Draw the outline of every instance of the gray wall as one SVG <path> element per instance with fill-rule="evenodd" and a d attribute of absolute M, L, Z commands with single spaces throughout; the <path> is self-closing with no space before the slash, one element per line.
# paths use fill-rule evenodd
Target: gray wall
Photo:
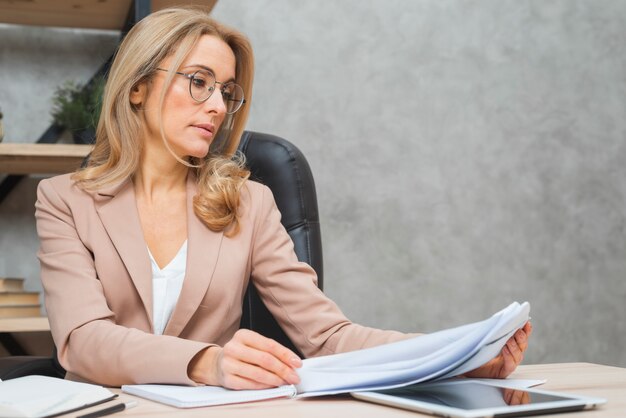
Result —
<path fill-rule="evenodd" d="M 626 45 L 626 2 L 618 0 L 554 1 L 493 0 L 473 1 L 431 0 L 347 1 L 223 0 L 214 8 L 214 17 L 245 32 L 252 41 L 257 57 L 257 73 L 249 129 L 278 134 L 296 143 L 309 159 L 316 179 L 323 227 L 326 291 L 356 322 L 381 327 L 425 332 L 480 319 L 514 300 L 530 300 L 535 331 L 526 362 L 589 361 L 626 366 L 626 285 L 625 228 L 626 206 Z M 38 286 L 34 263 L 36 240 L 29 217 L 35 180 L 28 181 L 0 209 L 0 274 L 28 274 L 31 286 Z M 49 89 L 66 72 L 51 67 L 42 73 L 42 62 L 31 62 L 35 39 L 29 34 L 19 50 L 10 51 L 11 60 L 23 59 L 22 65 L 7 64 L 4 40 L 0 64 L 0 105 L 13 119 L 9 140 L 30 142 L 43 128 L 31 132 L 33 99 L 24 97 L 6 71 L 20 69 Z M 72 69 L 86 76 L 92 70 L 76 52 Z M 77 37 L 105 44 L 104 36 L 91 33 Z M 20 103 L 10 112 L 6 99 Z M 36 101 L 45 108 L 46 94 Z M 54 33 L 67 43 L 70 37 Z"/>

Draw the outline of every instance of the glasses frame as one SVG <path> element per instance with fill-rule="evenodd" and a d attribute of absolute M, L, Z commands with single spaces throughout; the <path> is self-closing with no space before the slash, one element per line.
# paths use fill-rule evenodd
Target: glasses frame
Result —
<path fill-rule="evenodd" d="M 199 103 L 203 103 L 207 101 L 213 94 L 216 85 L 219 84 L 221 85 L 220 91 L 223 91 L 223 88 L 227 85 L 234 85 L 241 89 L 243 99 L 239 102 L 239 106 L 234 110 L 229 112 L 227 109 L 226 114 L 231 115 L 235 114 L 239 110 L 241 109 L 246 102 L 243 88 L 235 82 L 223 82 L 217 81 L 214 74 L 210 71 L 200 69 L 202 70 L 197 70 L 192 73 L 186 73 L 178 71 L 174 71 L 175 74 L 183 76 L 189 80 L 189 94 L 193 100 Z M 207 72 L 213 76 L 214 84 L 206 88 L 209 94 L 205 99 L 199 100 L 194 97 L 192 93 L 192 84 L 195 77 L 194 76 L 200 72 Z M 166 69 L 160 68 L 156 68 L 157 70 L 165 72 L 169 72 L 171 71 Z M 228 106 L 225 107 L 228 109 Z"/>

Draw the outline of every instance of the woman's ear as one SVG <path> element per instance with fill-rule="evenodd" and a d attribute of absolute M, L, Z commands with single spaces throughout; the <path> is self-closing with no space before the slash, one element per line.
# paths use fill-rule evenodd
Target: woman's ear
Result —
<path fill-rule="evenodd" d="M 134 106 L 138 107 L 145 102 L 147 87 L 145 82 L 140 82 L 133 87 L 130 94 L 130 101 Z"/>

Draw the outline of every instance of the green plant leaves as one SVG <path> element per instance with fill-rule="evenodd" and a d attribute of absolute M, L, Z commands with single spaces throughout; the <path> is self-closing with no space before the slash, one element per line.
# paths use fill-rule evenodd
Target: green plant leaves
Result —
<path fill-rule="evenodd" d="M 96 127 L 100 112 L 105 82 L 102 77 L 98 77 L 91 83 L 84 86 L 79 84 L 74 81 L 68 81 L 57 88 L 53 97 L 53 107 L 51 113 L 55 124 L 73 131 L 78 131 Z"/>

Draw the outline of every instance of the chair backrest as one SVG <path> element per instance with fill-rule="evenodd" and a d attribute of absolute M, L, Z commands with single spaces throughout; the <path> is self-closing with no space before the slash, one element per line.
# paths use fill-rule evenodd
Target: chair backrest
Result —
<path fill-rule="evenodd" d="M 281 221 L 292 239 L 298 259 L 312 266 L 318 277 L 318 286 L 323 289 L 323 267 L 321 235 L 315 185 L 308 162 L 297 147 L 285 139 L 272 135 L 247 131 L 242 136 L 239 150 L 245 155 L 248 167 L 251 171 L 251 179 L 259 182 L 269 187 L 273 194 L 278 208 L 282 216 Z M 262 302 L 252 283 L 248 288 L 244 300 L 241 327 L 253 330 L 273 339 L 299 353 Z"/>

